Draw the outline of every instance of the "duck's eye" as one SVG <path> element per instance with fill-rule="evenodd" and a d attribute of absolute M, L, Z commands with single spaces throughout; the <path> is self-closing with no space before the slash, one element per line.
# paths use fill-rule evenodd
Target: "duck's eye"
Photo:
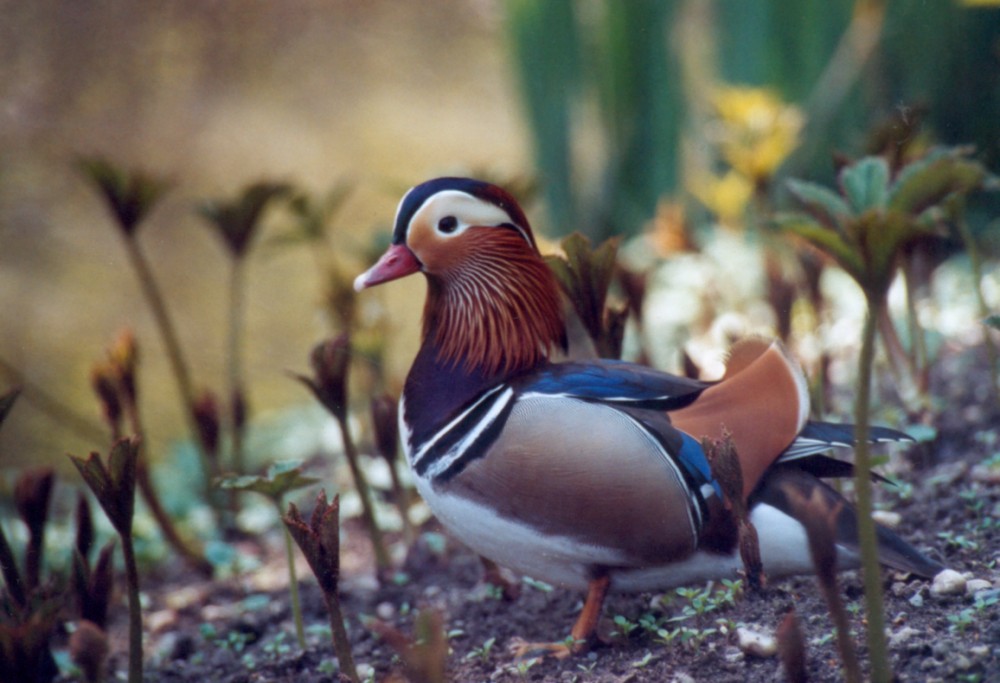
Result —
<path fill-rule="evenodd" d="M 446 234 L 454 233 L 458 226 L 458 222 L 455 216 L 447 216 L 440 219 L 437 227 L 439 232 Z"/>

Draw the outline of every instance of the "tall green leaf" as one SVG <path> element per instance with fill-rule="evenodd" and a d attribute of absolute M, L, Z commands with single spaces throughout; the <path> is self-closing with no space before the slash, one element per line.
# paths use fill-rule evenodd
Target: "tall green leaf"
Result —
<path fill-rule="evenodd" d="M 866 157 L 842 169 L 839 178 L 839 182 L 848 201 L 857 213 L 861 213 L 871 209 L 881 209 L 886 206 L 888 198 L 889 176 L 889 167 L 885 159 L 881 157 Z"/>

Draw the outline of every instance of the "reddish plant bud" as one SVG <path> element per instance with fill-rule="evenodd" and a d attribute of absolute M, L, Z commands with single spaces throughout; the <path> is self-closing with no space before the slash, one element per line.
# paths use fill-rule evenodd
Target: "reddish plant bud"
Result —
<path fill-rule="evenodd" d="M 137 397 L 137 385 L 138 347 L 133 332 L 129 329 L 124 329 L 119 334 L 109 351 L 109 360 L 116 373 L 120 390 L 125 401 L 132 405 L 136 405 Z"/>
<path fill-rule="evenodd" d="M 54 469 L 48 467 L 25 470 L 16 481 L 14 492 L 15 504 L 19 514 L 29 530 L 29 540 L 25 555 L 25 582 L 29 591 L 39 584 L 44 546 L 45 525 L 47 520 L 49 503 L 55 479 Z"/>
<path fill-rule="evenodd" d="M 118 391 L 117 375 L 110 363 L 97 363 L 91 371 L 91 385 L 101 404 L 105 419 L 111 429 L 113 434 L 117 435 L 121 433 L 122 409 Z"/>
<path fill-rule="evenodd" d="M 221 427 L 218 404 L 213 393 L 206 390 L 201 395 L 193 406 L 194 416 L 202 446 L 209 456 L 214 457 L 218 455 Z"/>
<path fill-rule="evenodd" d="M 74 663 L 79 666 L 84 676 L 84 680 L 90 683 L 95 683 L 104 680 L 104 673 L 110 649 L 108 636 L 99 626 L 87 620 L 81 620 L 70 638 L 70 656 Z"/>
<path fill-rule="evenodd" d="M 322 405 L 336 417 L 340 419 L 346 418 L 347 411 L 348 373 L 350 354 L 350 337 L 345 333 L 315 346 L 311 353 L 310 358 L 314 376 L 310 377 L 298 375 L 298 379 L 310 388 Z"/>
<path fill-rule="evenodd" d="M 808 679 L 806 664 L 806 651 L 804 638 L 799 621 L 793 608 L 784 618 L 778 628 L 776 633 L 779 657 L 787 680 L 791 683 L 805 683 Z"/>
<path fill-rule="evenodd" d="M 79 493 L 75 515 L 77 531 L 75 543 L 76 550 L 85 558 L 89 557 L 90 550 L 93 544 L 95 534 L 93 520 L 89 503 L 85 495 L 81 493 Z"/>

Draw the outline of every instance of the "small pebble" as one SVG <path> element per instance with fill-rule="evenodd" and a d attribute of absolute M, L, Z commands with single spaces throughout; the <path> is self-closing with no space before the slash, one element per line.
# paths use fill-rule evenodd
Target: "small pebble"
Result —
<path fill-rule="evenodd" d="M 953 661 L 952 665 L 956 670 L 963 671 L 970 669 L 973 665 L 971 660 L 967 657 L 965 655 L 959 654 Z"/>
<path fill-rule="evenodd" d="M 907 626 L 906 626 L 891 634 L 889 638 L 889 647 L 898 647 L 910 639 L 914 636 L 919 634 L 920 630 Z"/>
<path fill-rule="evenodd" d="M 980 464 L 972 467 L 969 473 L 969 477 L 974 481 L 990 484 L 995 484 L 1000 483 L 1000 468 L 994 467 L 990 467 Z"/>
<path fill-rule="evenodd" d="M 735 663 L 744 659 L 744 655 L 737 646 L 727 646 L 722 653 L 724 660 L 728 663 Z"/>
<path fill-rule="evenodd" d="M 695 679 L 688 674 L 683 672 L 679 672 L 681 673 L 676 673 L 670 683 L 696 683 Z"/>
<path fill-rule="evenodd" d="M 967 580 L 966 587 L 966 593 L 969 595 L 974 595 L 978 592 L 988 590 L 992 588 L 992 585 L 990 581 L 983 579 L 974 579 Z"/>
<path fill-rule="evenodd" d="M 897 529 L 901 522 L 901 515 L 896 512 L 885 510 L 876 510 L 871 515 L 873 520 L 879 524 L 890 529 Z"/>
<path fill-rule="evenodd" d="M 146 616 L 144 625 L 150 632 L 155 633 L 165 630 L 175 625 L 177 621 L 177 613 L 171 609 L 164 609 L 151 612 Z"/>
<path fill-rule="evenodd" d="M 977 658 L 980 658 L 988 656 L 990 652 L 989 646 L 985 645 L 978 645 L 970 648 L 969 650 L 969 654 Z"/>
<path fill-rule="evenodd" d="M 740 627 L 736 629 L 737 643 L 740 650 L 745 653 L 756 657 L 765 658 L 774 656 L 777 652 L 777 640 L 774 635 L 748 629 Z"/>
<path fill-rule="evenodd" d="M 911 596 L 908 600 L 909 604 L 913 606 L 918 608 L 922 607 L 924 603 L 924 599 L 922 593 L 918 592 Z"/>
<path fill-rule="evenodd" d="M 944 569 L 934 577 L 930 590 L 932 595 L 938 596 L 947 595 L 955 595 L 964 593 L 966 589 L 967 581 L 966 577 L 957 571 L 950 569 Z"/>
<path fill-rule="evenodd" d="M 396 615 L 396 606 L 389 602 L 380 602 L 375 608 L 375 616 L 384 621 L 391 621 Z"/>

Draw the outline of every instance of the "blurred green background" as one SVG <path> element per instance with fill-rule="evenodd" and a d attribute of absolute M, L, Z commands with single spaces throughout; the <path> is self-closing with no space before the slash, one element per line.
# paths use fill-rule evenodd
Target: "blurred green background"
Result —
<path fill-rule="evenodd" d="M 1000 10 L 992 2 L 800 0 L 507 0 L 218 2 L 35 2 L 0 4 L 0 357 L 15 369 L 0 372 L 0 390 L 22 379 L 100 425 L 88 375 L 121 327 L 135 328 L 142 356 L 142 399 L 154 452 L 184 433 L 163 351 L 105 207 L 72 165 L 78 154 L 94 154 L 171 179 L 174 187 L 139 235 L 177 320 L 198 386 L 222 387 L 225 370 L 226 268 L 224 248 L 193 209 L 204 199 L 232 196 L 249 183 L 263 179 L 291 182 L 318 194 L 345 180 L 353 189 L 330 229 L 331 242 L 347 268 L 361 268 L 374 235 L 387 233 L 402 190 L 435 174 L 486 173 L 495 178 L 538 177 L 541 200 L 528 206 L 538 231 L 554 237 L 579 229 L 597 237 L 646 229 L 663 198 L 677 200 L 693 215 L 721 211 L 713 202 L 693 200 L 700 184 L 732 164 L 719 149 L 718 93 L 730 86 L 761 86 L 788 110 L 792 138 L 753 182 L 778 204 L 782 177 L 833 178 L 832 153 L 856 155 L 879 148 L 880 140 L 975 144 L 989 169 L 1000 168 Z M 268 241 L 288 229 L 288 215 L 269 213 L 248 270 L 246 353 L 251 407 L 258 421 L 310 400 L 285 371 L 304 369 L 310 347 L 336 327 L 323 313 L 323 282 L 307 248 L 277 248 Z M 25 396 L 0 432 L 0 469 L 104 448 L 53 419 Z M 415 346 L 422 288 L 396 283 L 372 297 L 388 307 L 387 378 L 400 382 Z"/>

